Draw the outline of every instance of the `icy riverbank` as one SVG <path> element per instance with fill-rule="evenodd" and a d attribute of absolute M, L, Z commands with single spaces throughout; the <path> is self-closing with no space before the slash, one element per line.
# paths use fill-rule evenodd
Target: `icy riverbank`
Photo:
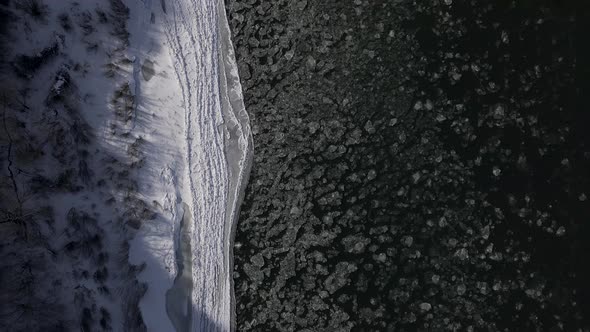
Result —
<path fill-rule="evenodd" d="M 180 301 L 186 296 L 192 301 L 191 313 L 174 311 L 181 306 L 167 303 L 168 315 L 175 317 L 192 317 L 192 321 L 182 323 L 188 331 L 228 331 L 233 329 L 234 313 L 232 276 L 233 264 L 232 254 L 235 225 L 252 158 L 252 142 L 248 118 L 244 108 L 239 80 L 222 1 L 207 1 L 143 2 L 131 11 L 132 42 L 130 48 L 137 48 L 135 63 L 143 63 L 148 59 L 163 68 L 152 79 L 135 86 L 139 98 L 137 107 L 141 110 L 151 109 L 158 112 L 167 124 L 159 126 L 140 124 L 135 130 L 143 130 L 157 150 L 170 153 L 152 155 L 147 172 L 160 172 L 160 188 L 152 190 L 155 200 L 162 199 L 170 217 L 163 221 L 168 231 L 162 232 L 161 225 L 144 231 L 134 244 L 135 259 L 141 260 L 146 253 L 157 259 L 147 262 L 146 272 L 140 276 L 148 285 L 148 292 L 141 304 L 147 327 L 159 331 L 172 329 L 171 325 L 163 315 L 167 291 L 173 287 L 177 295 L 167 298 Z M 192 247 L 192 266 L 181 270 L 192 272 L 192 286 L 183 278 L 177 278 L 172 286 L 172 279 L 181 269 L 174 264 L 174 249 L 181 250 Z M 186 219 L 191 222 L 183 233 L 191 242 L 184 246 L 173 241 L 181 239 L 179 223 L 182 219 L 177 202 L 184 202 Z M 155 250 L 145 250 L 147 243 Z M 182 288 L 189 294 L 180 294 Z M 162 273 L 163 266 L 169 273 Z"/>
<path fill-rule="evenodd" d="M 222 0 L 85 0 L 0 1 L 0 136 L 0 297 L 6 305 L 0 309 L 0 327 L 7 332 L 34 331 L 232 331 L 234 324 L 232 244 L 236 218 L 252 157 L 252 143 Z"/>

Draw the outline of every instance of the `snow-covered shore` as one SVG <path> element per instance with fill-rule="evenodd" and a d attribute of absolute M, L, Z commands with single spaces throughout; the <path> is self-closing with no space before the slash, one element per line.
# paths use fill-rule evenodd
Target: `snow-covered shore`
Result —
<path fill-rule="evenodd" d="M 0 324 L 4 331 L 82 331 L 232 331 L 234 323 L 232 242 L 236 219 L 252 159 L 252 142 L 222 0 L 111 0 L 77 1 L 21 0 L 0 2 L 0 192 L 0 299 L 7 305 L 0 308 Z"/>
<path fill-rule="evenodd" d="M 148 60 L 155 63 L 156 76 L 135 86 L 139 110 L 158 113 L 159 124 L 141 123 L 136 127 L 154 147 L 154 153 L 148 156 L 146 172 L 159 173 L 160 183 L 152 187 L 153 199 L 164 201 L 164 208 L 169 214 L 164 232 L 161 224 L 143 228 L 132 245 L 132 258 L 141 262 L 146 254 L 154 258 L 147 262 L 146 271 L 138 278 L 148 284 L 148 291 L 140 303 L 147 329 L 161 331 L 171 330 L 170 320 L 165 317 L 165 292 L 170 289 L 177 270 L 173 252 L 179 249 L 179 222 L 182 216 L 180 202 L 187 205 L 191 223 L 185 226 L 190 236 L 192 251 L 192 314 L 191 331 L 228 331 L 233 329 L 234 312 L 232 275 L 233 265 L 233 239 L 237 214 L 249 172 L 252 156 L 252 142 L 248 118 L 244 108 L 239 80 L 222 1 L 146 1 L 131 8 L 130 30 L 132 51 L 136 57 L 134 62 L 140 64 Z M 157 174 L 146 174 L 147 178 L 153 178 Z"/>

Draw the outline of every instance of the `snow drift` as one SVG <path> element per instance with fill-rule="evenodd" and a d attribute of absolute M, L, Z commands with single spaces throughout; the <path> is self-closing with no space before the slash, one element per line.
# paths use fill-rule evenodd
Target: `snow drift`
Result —
<path fill-rule="evenodd" d="M 81 1 L 17 0 L 0 2 L 0 156 L 0 299 L 9 304 L 0 309 L 0 324 L 7 331 L 69 330 L 159 331 L 229 331 L 234 329 L 233 271 L 232 244 L 237 216 L 252 158 L 252 140 L 222 0 L 107 0 Z"/>
<path fill-rule="evenodd" d="M 150 81 L 136 80 L 136 95 L 140 96 L 137 106 L 142 109 L 157 107 L 164 117 L 173 120 L 160 130 L 145 124 L 157 150 L 174 152 L 169 157 L 154 155 L 152 169 L 162 169 L 161 188 L 155 192 L 165 193 L 164 200 L 171 215 L 169 233 L 146 230 L 136 241 L 137 250 L 135 258 L 140 259 L 146 243 L 157 243 L 158 248 L 167 248 L 165 255 L 155 254 L 156 260 L 147 266 L 145 279 L 149 289 L 159 293 L 150 295 L 150 290 L 141 303 L 147 327 L 160 331 L 171 327 L 161 321 L 165 300 L 167 314 L 176 330 L 199 331 L 228 331 L 234 329 L 234 305 L 232 275 L 233 267 L 232 249 L 235 226 L 252 159 L 252 141 L 248 117 L 245 110 L 223 0 L 147 1 L 132 9 L 131 47 L 137 51 L 134 62 L 138 66 L 148 60 L 161 66 L 165 75 L 156 75 Z M 174 283 L 169 276 L 164 284 L 156 275 L 157 265 L 168 266 L 171 275 L 191 273 L 192 278 L 177 278 Z M 180 260 L 193 264 L 179 269 Z M 172 246 L 176 263 L 170 262 Z M 181 219 L 187 222 L 179 228 Z"/>

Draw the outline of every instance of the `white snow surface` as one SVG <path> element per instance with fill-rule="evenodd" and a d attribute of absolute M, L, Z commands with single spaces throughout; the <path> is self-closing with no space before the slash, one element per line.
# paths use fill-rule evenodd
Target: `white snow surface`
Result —
<path fill-rule="evenodd" d="M 54 210 L 55 226 L 41 228 L 55 257 L 49 262 L 47 276 L 39 276 L 37 288 L 46 290 L 48 300 L 58 299 L 66 307 L 60 317 L 69 326 L 80 327 L 83 310 L 89 307 L 97 318 L 99 308 L 106 308 L 110 316 L 109 326 L 115 331 L 141 331 L 144 327 L 137 323 L 136 303 L 143 289 L 134 279 L 147 284 L 147 291 L 139 301 L 141 314 L 148 331 L 163 332 L 176 331 L 168 310 L 166 293 L 174 286 L 181 239 L 190 238 L 192 267 L 192 288 L 183 298 L 190 299 L 191 315 L 176 313 L 193 319 L 182 324 L 189 331 L 231 331 L 235 329 L 233 285 L 233 238 L 239 208 L 251 166 L 253 146 L 248 117 L 245 110 L 223 0 L 121 0 L 129 8 L 130 20 L 125 24 L 130 34 L 128 46 L 124 36 L 112 32 L 118 16 L 112 15 L 114 0 L 46 1 L 47 13 L 43 20 L 36 20 L 11 7 L 19 18 L 15 24 L 9 60 L 20 54 L 36 54 L 57 42 L 59 50 L 28 78 L 10 80 L 14 91 L 27 89 L 28 112 L 14 113 L 31 128 L 39 129 L 37 136 L 48 141 L 42 154 L 28 167 L 50 179 L 57 178 L 66 167 L 79 168 L 78 160 L 83 160 L 89 173 L 86 183 L 72 176 L 79 189 L 74 191 L 46 189 L 47 195 L 27 203 L 24 208 L 32 211 L 40 201 Z M 86 214 L 97 224 L 83 225 L 101 237 L 101 247 L 91 255 L 105 254 L 107 258 L 102 266 L 109 271 L 105 281 L 93 280 L 92 275 L 99 267 L 94 259 L 62 250 L 80 235 L 69 225 L 68 214 L 73 211 Z M 83 144 L 69 138 L 73 121 L 88 126 L 89 142 Z M 133 100 L 131 117 L 116 107 L 121 99 Z M 117 97 L 128 82 L 132 99 Z M 134 217 L 143 205 L 153 217 Z M 48 93 L 62 96 L 63 100 L 48 102 Z M 189 221 L 184 230 L 189 236 L 180 236 L 180 222 Z M 63 161 L 52 155 L 64 152 Z M 55 129 L 68 125 L 62 134 Z M 138 142 L 139 152 L 130 149 Z M 107 13 L 102 23 L 99 13 Z M 85 22 L 91 25 L 86 31 L 83 26 Z M 127 240 L 130 246 L 127 258 Z"/>
<path fill-rule="evenodd" d="M 175 331 L 166 312 L 166 291 L 171 288 L 177 271 L 174 252 L 178 247 L 178 226 L 184 212 L 190 214 L 189 230 L 192 249 L 192 319 L 190 331 L 231 331 L 235 326 L 232 274 L 233 269 L 232 246 L 239 207 L 249 172 L 252 158 L 252 141 L 248 118 L 244 105 L 228 25 L 222 0 L 138 0 L 125 2 L 130 8 L 131 17 L 128 27 L 131 35 L 129 51 L 133 61 L 132 89 L 135 93 L 135 112 L 139 114 L 151 114 L 152 117 L 136 117 L 133 123 L 133 132 L 147 141 L 146 165 L 140 173 L 140 191 L 147 200 L 160 202 L 166 216 L 156 223 L 144 224 L 131 244 L 130 258 L 132 263 L 146 262 L 146 268 L 138 278 L 148 284 L 148 291 L 139 304 L 148 331 Z M 147 61 L 152 62 L 155 74 L 149 81 L 142 77 L 142 67 Z M 190 211 L 182 211 L 182 202 L 188 205 Z"/>

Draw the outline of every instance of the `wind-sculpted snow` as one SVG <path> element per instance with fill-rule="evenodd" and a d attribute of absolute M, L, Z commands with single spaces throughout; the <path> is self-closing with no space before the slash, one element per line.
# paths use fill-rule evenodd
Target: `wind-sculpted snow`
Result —
<path fill-rule="evenodd" d="M 185 198 L 189 206 L 192 224 L 188 226 L 191 233 L 193 267 L 192 316 L 191 331 L 231 330 L 234 318 L 231 250 L 238 206 L 250 165 L 252 144 L 247 115 L 244 110 L 240 87 L 223 6 L 214 0 L 201 1 L 176 1 L 167 3 L 167 12 L 164 17 L 166 34 L 170 54 L 173 58 L 174 70 L 181 88 L 184 107 L 187 176 L 189 196 Z"/>
<path fill-rule="evenodd" d="M 232 250 L 236 216 L 250 168 L 252 141 L 222 1 L 109 0 L 79 1 L 26 0 L 0 2 L 0 83 L 4 83 L 0 91 L 0 249 L 0 272 L 0 297 L 5 305 L 0 311 L 0 325 L 4 331 L 229 331 L 235 327 L 232 275 Z"/>
<path fill-rule="evenodd" d="M 147 263 L 146 272 L 139 276 L 153 291 L 147 293 L 141 304 L 148 330 L 207 331 L 230 331 L 234 326 L 233 265 L 232 251 L 235 225 L 252 158 L 252 141 L 248 117 L 245 110 L 223 2 L 217 0 L 195 1 L 155 1 L 148 0 L 138 3 L 131 11 L 131 45 L 134 67 L 133 74 L 136 99 L 135 112 L 149 111 L 158 116 L 162 124 L 133 122 L 134 130 L 145 134 L 152 143 L 155 151 L 163 151 L 149 157 L 150 171 L 146 171 L 146 177 L 154 176 L 153 172 L 159 172 L 160 183 L 154 189 L 153 199 L 161 202 L 168 216 L 165 232 L 162 225 L 144 229 L 135 243 L 135 259 L 139 261 L 146 255 L 153 255 L 155 259 Z M 143 81 L 139 71 L 147 64 L 153 73 Z M 192 266 L 186 266 L 187 260 L 192 262 Z"/>

